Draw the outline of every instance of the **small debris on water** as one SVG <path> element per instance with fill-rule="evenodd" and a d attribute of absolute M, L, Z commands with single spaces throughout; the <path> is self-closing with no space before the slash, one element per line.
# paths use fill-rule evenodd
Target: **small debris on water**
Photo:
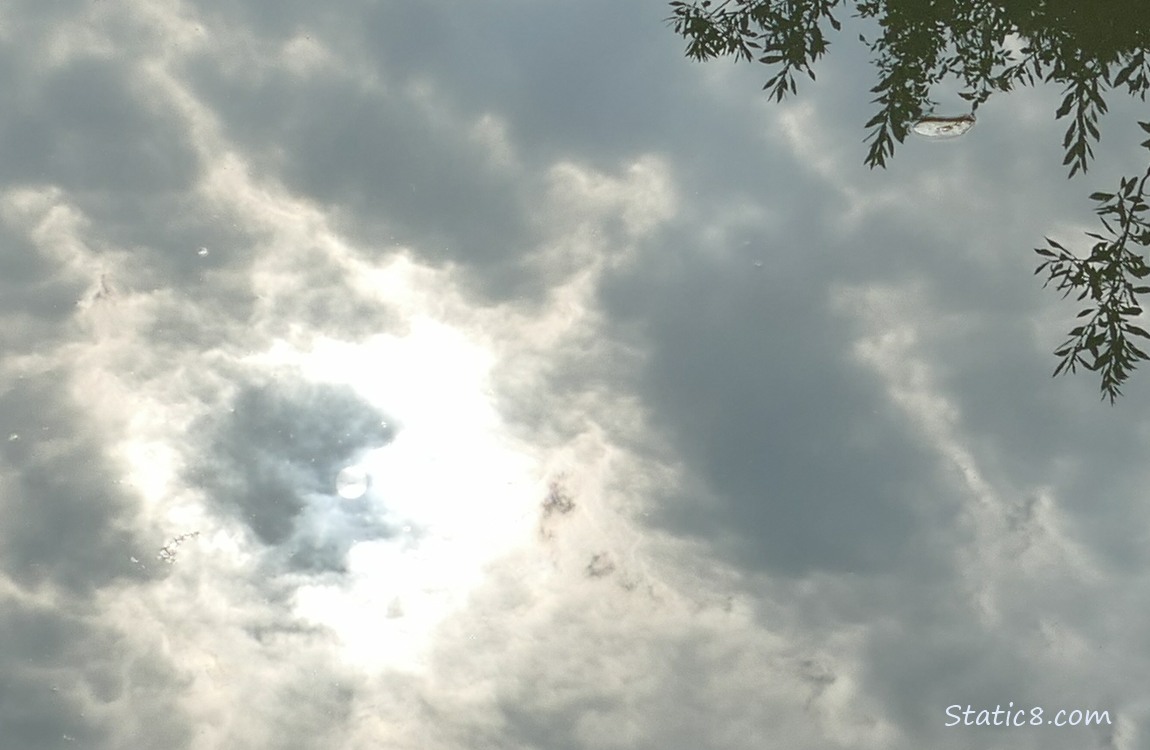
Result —
<path fill-rule="evenodd" d="M 946 139 L 961 136 L 970 130 L 975 125 L 975 118 L 973 114 L 966 114 L 962 115 L 946 117 L 930 116 L 922 118 L 912 126 L 913 132 L 924 137 L 934 139 Z"/>
<path fill-rule="evenodd" d="M 178 548 L 184 541 L 199 536 L 199 531 L 192 532 L 183 534 L 176 537 L 171 540 L 164 545 L 157 556 L 157 560 L 170 564 L 175 562 Z"/>

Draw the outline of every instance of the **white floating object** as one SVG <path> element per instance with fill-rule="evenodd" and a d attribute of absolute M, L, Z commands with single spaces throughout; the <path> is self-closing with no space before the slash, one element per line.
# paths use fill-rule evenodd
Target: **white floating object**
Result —
<path fill-rule="evenodd" d="M 960 116 L 945 117 L 928 116 L 921 119 L 912 126 L 912 131 L 921 136 L 933 139 L 946 139 L 961 136 L 970 130 L 975 125 L 975 118 L 973 114 L 965 114 Z"/>
<path fill-rule="evenodd" d="M 339 496 L 348 500 L 356 499 L 364 495 L 368 489 L 369 479 L 367 472 L 363 467 L 356 465 L 346 467 L 339 472 L 336 479 L 336 489 Z"/>

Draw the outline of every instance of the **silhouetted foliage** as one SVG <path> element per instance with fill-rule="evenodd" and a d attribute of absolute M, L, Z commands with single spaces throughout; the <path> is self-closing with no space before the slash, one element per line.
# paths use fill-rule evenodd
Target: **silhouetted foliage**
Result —
<path fill-rule="evenodd" d="M 1145 48 L 1150 37 L 1150 3 L 1119 0 L 774 0 L 674 1 L 668 22 L 688 41 L 687 56 L 700 61 L 727 55 L 768 65 L 772 71 L 764 88 L 775 102 L 797 93 L 796 73 L 815 79 L 814 65 L 830 48 L 825 29 L 840 31 L 843 25 L 834 14 L 853 8 L 853 16 L 878 22 L 875 38 L 858 37 L 870 49 L 878 80 L 872 90 L 879 110 L 866 122 L 867 166 L 883 167 L 915 123 L 934 112 L 930 91 L 943 80 L 961 81 L 960 97 L 970 103 L 971 115 L 994 94 L 1039 84 L 1060 85 L 1063 97 L 1054 117 L 1069 120 L 1062 145 L 1069 178 L 1087 170 L 1100 137 L 1097 121 L 1107 110 L 1104 93 L 1118 89 L 1144 100 L 1150 85 L 1150 69 Z M 1035 251 L 1047 259 L 1035 271 L 1047 270 L 1065 296 L 1080 290 L 1079 301 L 1089 297 L 1093 305 L 1078 313 L 1090 322 L 1074 328 L 1055 355 L 1062 358 L 1053 375 L 1083 367 L 1101 372 L 1103 397 L 1113 402 L 1137 361 L 1149 358 L 1129 340 L 1147 333 L 1129 321 L 1143 312 L 1135 297 L 1150 291 L 1150 287 L 1132 283 L 1150 273 L 1142 257 L 1130 248 L 1150 246 L 1150 223 L 1144 220 L 1146 177 L 1123 177 L 1117 192 L 1092 194 L 1106 235 L 1087 233 L 1098 242 L 1085 260 L 1053 241 Z"/>
<path fill-rule="evenodd" d="M 1121 392 L 1120 387 L 1132 370 L 1135 362 L 1150 358 L 1130 341 L 1130 335 L 1150 339 L 1150 334 L 1129 321 L 1143 313 L 1135 295 L 1150 293 L 1150 285 L 1135 286 L 1130 278 L 1141 280 L 1150 274 L 1150 270 L 1142 256 L 1129 250 L 1131 244 L 1143 247 L 1150 245 L 1150 225 L 1144 217 L 1148 207 L 1145 201 L 1145 186 L 1150 174 L 1150 168 L 1141 179 L 1122 178 L 1118 194 L 1095 192 L 1090 198 L 1100 204 L 1095 210 L 1110 237 L 1091 232 L 1087 235 L 1097 240 L 1088 259 L 1079 259 L 1054 240 L 1046 238 L 1048 247 L 1034 249 L 1047 259 L 1036 268 L 1035 274 L 1049 267 L 1049 277 L 1044 287 L 1056 279 L 1065 299 L 1072 291 L 1082 289 L 1077 298 L 1080 302 L 1088 297 L 1093 304 L 1081 310 L 1076 317 L 1090 320 L 1071 329 L 1068 340 L 1054 354 L 1061 358 L 1054 375 L 1067 370 L 1074 372 L 1079 364 L 1090 370 L 1101 371 L 1103 396 L 1113 402 Z M 1117 220 L 1117 230 L 1107 217 Z M 1149 133 L 1150 124 L 1140 123 Z M 1088 351 L 1091 359 L 1084 359 Z"/>

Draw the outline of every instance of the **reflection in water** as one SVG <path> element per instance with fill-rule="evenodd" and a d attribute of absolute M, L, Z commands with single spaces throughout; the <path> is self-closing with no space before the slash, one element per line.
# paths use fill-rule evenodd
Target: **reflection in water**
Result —
<path fill-rule="evenodd" d="M 946 139 L 958 137 L 968 132 L 975 125 L 975 119 L 973 115 L 963 115 L 955 117 L 925 117 L 916 122 L 912 128 L 913 132 L 921 136 L 933 139 Z"/>
<path fill-rule="evenodd" d="M 342 469 L 337 476 L 336 481 L 337 494 L 344 499 L 351 500 L 361 497 L 366 493 L 369 483 L 369 476 L 363 466 L 353 465 Z"/>
<path fill-rule="evenodd" d="M 1109 110 L 1103 94 L 1118 89 L 1144 100 L 1150 88 L 1150 63 L 1145 52 L 1150 35 L 1150 4 L 1118 1 L 1099 6 L 1041 0 L 978 0 L 966 3 L 928 3 L 905 0 L 726 0 L 673 1 L 670 23 L 688 42 L 686 55 L 700 61 L 726 55 L 767 65 L 771 74 L 764 87 L 776 102 L 797 93 L 796 73 L 815 79 L 814 65 L 829 49 L 828 29 L 842 31 L 842 23 L 832 13 L 853 6 L 856 18 L 873 24 L 857 38 L 869 47 L 878 80 L 870 90 L 879 111 L 867 121 L 867 166 L 882 167 L 910 132 L 934 139 L 959 137 L 973 126 L 976 110 L 993 95 L 1046 83 L 1059 86 L 1063 98 L 1053 117 L 1069 122 L 1061 145 L 1070 178 L 1087 170 L 1100 137 L 1098 119 Z M 1097 240 L 1086 259 L 1054 242 L 1036 250 L 1056 289 L 1090 302 L 1077 315 L 1086 321 L 1072 329 L 1054 355 L 1061 360 L 1053 373 L 1075 372 L 1078 366 L 1100 373 L 1102 395 L 1113 403 L 1137 362 L 1150 357 L 1131 342 L 1133 337 L 1150 338 L 1150 334 L 1130 322 L 1143 313 L 1137 297 L 1150 291 L 1140 280 L 1150 274 L 1140 252 L 1131 251 L 1130 246 L 1150 247 L 1150 203 L 1144 190 L 1150 171 L 1149 165 L 1144 176 L 1123 177 L 1118 190 L 1091 194 L 1106 234 L 1090 233 Z M 958 82 L 962 99 L 970 103 L 970 114 L 957 117 L 927 117 L 936 107 L 931 95 L 943 82 Z M 1138 123 L 1149 134 L 1150 123 Z"/>
<path fill-rule="evenodd" d="M 281 346 L 258 360 L 273 370 L 298 373 L 309 383 L 340 383 L 337 392 L 328 386 L 291 387 L 284 377 L 271 379 L 270 392 L 258 399 L 247 398 L 219 460 L 234 465 L 236 454 L 250 465 L 274 447 L 272 466 L 285 472 L 291 467 L 277 457 L 292 458 L 295 471 L 283 475 L 288 486 L 304 488 L 296 515 L 282 505 L 285 495 L 279 482 L 259 493 L 270 511 L 285 519 L 284 533 L 267 538 L 269 561 L 279 552 L 307 552 L 318 545 L 322 566 L 291 566 L 298 585 L 292 598 L 292 615 L 335 634 L 348 664 L 412 671 L 425 662 L 437 629 L 466 602 L 483 580 L 486 564 L 531 539 L 538 504 L 534 461 L 505 433 L 488 388 L 489 354 L 455 327 L 427 320 L 413 324 L 405 336 L 382 334 L 358 343 L 323 339 L 302 350 Z M 313 490 L 311 456 L 348 434 L 385 433 L 387 441 L 353 440 L 318 463 L 324 467 Z M 306 442 L 306 450 L 292 452 L 298 441 L 284 441 L 285 430 L 326 439 Z M 232 493 L 246 514 L 257 510 L 250 491 Z M 375 518 L 380 529 L 373 531 L 364 521 Z M 248 447 L 254 443 L 263 446 L 256 456 Z M 264 475 L 275 477 L 265 461 Z"/>
<path fill-rule="evenodd" d="M 199 531 L 194 531 L 177 536 L 169 541 L 162 547 L 157 556 L 158 560 L 172 565 L 176 560 L 178 548 L 186 541 L 199 536 Z"/>
<path fill-rule="evenodd" d="M 868 121 L 870 147 L 866 164 L 882 167 L 915 122 L 934 109 L 932 93 L 947 80 L 961 85 L 960 98 L 970 103 L 972 116 L 992 95 L 1042 83 L 1058 84 L 1065 97 L 1055 117 L 1071 119 L 1063 146 L 1071 175 L 1086 168 L 1093 154 L 1091 144 L 1098 140 L 1097 118 L 1108 110 L 1101 94 L 1109 88 L 1126 88 L 1129 94 L 1143 97 L 1150 86 L 1150 67 L 1144 53 L 1150 33 L 1150 10 L 1142 4 L 1125 3 L 1109 6 L 1106 12 L 1081 13 L 1077 4 L 1064 6 L 1038 0 L 1013 2 L 927 3 L 887 0 L 855 0 L 855 18 L 878 23 L 873 38 L 857 37 L 870 48 L 878 80 L 871 89 L 880 110 Z M 764 87 L 777 102 L 797 92 L 796 72 L 815 79 L 814 66 L 830 47 L 826 27 L 841 32 L 843 24 L 832 14 L 843 5 L 835 0 L 742 0 L 681 2 L 672 2 L 672 27 L 688 41 L 687 55 L 699 61 L 729 55 L 766 64 L 772 73 Z"/>

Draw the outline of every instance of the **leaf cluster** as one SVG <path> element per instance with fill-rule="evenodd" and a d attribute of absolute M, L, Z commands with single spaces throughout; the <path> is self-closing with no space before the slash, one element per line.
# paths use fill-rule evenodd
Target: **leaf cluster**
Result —
<path fill-rule="evenodd" d="M 915 121 L 934 109 L 930 88 L 949 77 L 962 81 L 960 97 L 971 103 L 973 113 L 994 94 L 1039 82 L 1061 84 L 1065 90 L 1056 118 L 1071 118 L 1063 140 L 1064 160 L 1071 176 L 1086 170 L 1099 137 L 1098 118 L 1108 110 L 1103 95 L 1108 88 L 1125 86 L 1130 94 L 1144 98 L 1150 86 L 1150 66 L 1142 49 L 1128 46 L 1124 50 L 1090 46 L 1090 35 L 1070 27 L 1045 3 L 996 0 L 854 0 L 856 17 L 877 19 L 881 32 L 874 40 L 859 37 L 871 49 L 879 77 L 872 90 L 879 111 L 867 121 L 867 166 L 884 167 Z M 667 21 L 688 41 L 686 55 L 699 61 L 724 56 L 763 63 L 773 68 L 764 88 L 776 102 L 797 91 L 796 73 L 815 79 L 814 64 L 830 49 L 823 22 L 838 32 L 842 25 L 831 12 L 848 0 L 676 0 L 670 3 L 673 13 Z M 1013 39 L 1023 39 L 1024 45 L 1016 54 L 1011 47 Z"/>
<path fill-rule="evenodd" d="M 1014 27 L 999 4 L 985 0 L 972 0 L 959 6 L 908 6 L 872 0 L 858 4 L 860 18 L 877 17 L 882 33 L 873 40 L 859 37 L 872 51 L 880 80 L 870 91 L 878 95 L 872 102 L 880 105 L 879 111 L 864 125 L 869 129 L 866 139 L 870 144 L 865 163 L 871 167 L 883 167 L 894 152 L 896 143 L 903 142 L 912 124 L 933 110 L 935 103 L 930 97 L 930 90 L 945 79 L 954 77 L 964 82 L 960 97 L 971 103 L 972 113 L 996 91 L 1009 91 L 1022 74 L 1003 43 Z"/>
<path fill-rule="evenodd" d="M 822 26 L 824 21 L 837 32 L 842 25 L 831 13 L 842 0 L 724 0 L 716 5 L 712 0 L 690 3 L 677 0 L 670 3 L 674 14 L 667 20 L 677 33 L 688 39 L 687 56 L 700 61 L 728 55 L 747 61 L 756 60 L 775 69 L 763 88 L 777 102 L 789 95 L 797 93 L 796 72 L 815 80 L 813 65 L 830 47 Z"/>
<path fill-rule="evenodd" d="M 879 79 L 871 90 L 879 110 L 866 122 L 867 166 L 884 167 L 915 122 L 933 111 L 932 88 L 947 78 L 962 82 L 960 97 L 970 103 L 972 114 L 994 94 L 1043 83 L 1062 86 L 1062 100 L 1054 116 L 1069 121 L 1062 142 L 1063 164 L 1071 177 L 1086 172 L 1100 138 L 1099 119 L 1107 113 L 1106 92 L 1121 89 L 1145 101 L 1150 85 L 1150 66 L 1145 49 L 1150 43 L 1150 5 L 1132 0 L 1110 0 L 1108 12 L 1087 12 L 1076 5 L 1037 0 L 803 0 L 678 0 L 671 2 L 674 30 L 688 40 L 687 55 L 699 61 L 727 55 L 768 65 L 772 72 L 764 88 L 776 102 L 797 91 L 796 74 L 815 78 L 814 65 L 830 48 L 822 23 L 840 31 L 842 25 L 831 14 L 839 5 L 853 5 L 857 17 L 876 20 L 879 31 L 875 39 L 858 38 L 870 48 Z M 1091 197 L 1105 233 L 1086 233 L 1096 241 L 1089 256 L 1083 260 L 1053 240 L 1034 251 L 1044 258 L 1035 273 L 1046 270 L 1056 289 L 1090 303 L 1077 314 L 1080 321 L 1055 353 L 1060 360 L 1054 375 L 1075 371 L 1078 366 L 1101 373 L 1103 397 L 1113 402 L 1138 362 L 1149 358 L 1132 340 L 1147 337 L 1145 330 L 1131 322 L 1143 312 L 1137 297 L 1150 291 L 1141 281 L 1150 273 L 1140 251 L 1150 245 L 1145 188 L 1150 168 L 1142 178 L 1123 178 L 1116 193 L 1096 192 Z M 1149 134 L 1149 123 L 1138 123 Z"/>
<path fill-rule="evenodd" d="M 1077 301 L 1090 301 L 1076 316 L 1081 322 L 1070 331 L 1067 339 L 1054 353 L 1060 360 L 1053 375 L 1075 371 L 1079 365 L 1089 370 L 1100 372 L 1103 398 L 1113 403 L 1121 393 L 1120 388 L 1139 362 L 1150 357 L 1132 341 L 1132 337 L 1150 338 L 1147 331 L 1131 322 L 1144 312 L 1137 296 L 1150 293 L 1150 285 L 1138 283 L 1150 275 L 1150 270 L 1141 253 L 1132 251 L 1130 246 L 1150 247 L 1150 222 L 1147 218 L 1148 204 L 1145 190 L 1150 174 L 1149 168 L 1141 179 L 1123 177 L 1116 193 L 1096 192 L 1089 197 L 1099 205 L 1094 209 L 1107 234 L 1088 232 L 1088 236 L 1096 240 L 1088 258 L 1078 258 L 1056 241 L 1046 237 L 1047 247 L 1035 248 L 1036 253 L 1046 259 L 1035 270 L 1035 275 L 1047 269 L 1049 275 L 1044 287 L 1054 282 L 1064 298 L 1077 290 Z M 1150 122 L 1138 124 L 1150 134 Z M 1142 145 L 1150 146 L 1150 139 Z"/>

